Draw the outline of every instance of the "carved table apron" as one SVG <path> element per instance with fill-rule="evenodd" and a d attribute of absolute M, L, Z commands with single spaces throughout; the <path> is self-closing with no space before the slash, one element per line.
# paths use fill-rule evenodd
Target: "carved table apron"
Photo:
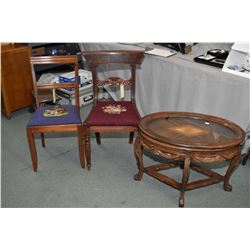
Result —
<path fill-rule="evenodd" d="M 229 183 L 229 179 L 235 169 L 240 161 L 241 153 L 241 149 L 240 145 L 244 139 L 244 131 L 235 124 L 221 118 L 211 116 L 192 113 L 180 112 L 162 112 L 145 116 L 141 121 L 139 125 L 139 132 L 134 145 L 134 151 L 139 171 L 133 178 L 138 181 L 141 180 L 144 172 L 153 177 L 179 190 L 180 190 L 179 203 L 179 207 L 184 207 L 184 195 L 185 191 L 217 183 L 224 181 L 224 191 L 231 191 L 232 187 Z M 144 167 L 143 162 L 143 150 L 148 150 L 154 154 L 173 161 L 166 163 L 160 163 L 152 166 Z M 203 166 L 200 166 L 194 163 L 209 163 L 225 161 L 226 160 L 231 160 L 225 176 L 223 176 Z M 222 134 L 220 139 L 207 137 L 208 142 L 210 139 L 210 144 L 202 145 L 204 130 L 208 135 L 207 129 L 204 124 L 211 124 Z M 179 166 L 183 169 L 182 179 L 181 183 L 166 175 L 160 173 L 160 171 Z M 208 177 L 209 178 L 188 182 L 190 169 L 195 171 Z M 154 133 L 155 128 L 166 129 L 166 134 L 170 133 L 168 139 L 160 133 Z M 179 131 L 184 128 L 188 128 L 188 135 L 180 135 Z M 173 127 L 169 125 L 169 121 L 164 121 L 168 118 L 175 119 Z M 161 125 L 153 125 L 150 130 L 150 122 L 155 120 Z M 196 120 L 205 123 L 197 126 Z M 220 131 L 223 127 L 229 131 Z M 174 127 L 175 134 L 170 134 Z M 176 144 L 173 143 L 174 136 L 176 139 Z M 199 133 L 198 137 L 195 138 L 195 133 Z M 178 118 L 182 119 L 180 123 Z M 195 118 L 194 124 L 192 118 Z M 176 131 L 179 133 L 176 137 Z M 212 136 L 209 130 L 209 136 Z M 230 134 L 230 139 L 228 134 Z M 225 137 L 223 141 L 223 136 Z M 193 130 L 194 134 L 192 135 Z"/>

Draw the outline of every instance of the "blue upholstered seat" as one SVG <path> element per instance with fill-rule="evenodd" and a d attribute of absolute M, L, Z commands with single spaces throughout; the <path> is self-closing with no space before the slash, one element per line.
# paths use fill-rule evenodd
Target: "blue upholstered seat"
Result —
<path fill-rule="evenodd" d="M 33 115 L 29 122 L 28 122 L 27 126 L 31 127 L 32 126 L 37 126 L 56 125 L 76 124 L 81 124 L 81 119 L 76 107 L 77 106 L 69 105 L 63 105 L 59 107 L 61 107 L 65 109 L 68 113 L 67 115 L 56 117 L 47 117 L 43 116 L 44 111 L 47 109 L 50 109 L 55 107 L 53 106 L 39 107 Z"/>

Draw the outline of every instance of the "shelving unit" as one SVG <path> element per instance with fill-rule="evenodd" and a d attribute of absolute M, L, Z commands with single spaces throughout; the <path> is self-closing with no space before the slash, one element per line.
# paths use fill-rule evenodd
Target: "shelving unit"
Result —
<path fill-rule="evenodd" d="M 29 43 L 29 47 L 30 45 L 32 49 L 32 56 L 50 56 L 55 55 L 53 56 L 60 55 L 74 55 L 78 54 L 78 58 L 79 68 L 82 68 L 82 59 L 80 53 L 80 49 L 77 43 Z M 47 71 L 51 69 L 52 68 L 56 68 L 59 66 L 55 65 L 37 65 L 36 69 L 35 67 L 36 72 L 40 72 L 42 73 Z"/>

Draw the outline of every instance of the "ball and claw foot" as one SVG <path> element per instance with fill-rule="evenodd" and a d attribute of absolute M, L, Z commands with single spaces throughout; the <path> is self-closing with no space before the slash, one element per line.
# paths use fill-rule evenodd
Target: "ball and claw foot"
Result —
<path fill-rule="evenodd" d="M 140 171 L 135 175 L 134 176 L 134 180 L 139 181 L 142 179 L 143 174 L 144 173 Z"/>
<path fill-rule="evenodd" d="M 225 185 L 224 186 L 224 190 L 228 192 L 231 192 L 232 190 L 232 186 L 229 184 Z"/>

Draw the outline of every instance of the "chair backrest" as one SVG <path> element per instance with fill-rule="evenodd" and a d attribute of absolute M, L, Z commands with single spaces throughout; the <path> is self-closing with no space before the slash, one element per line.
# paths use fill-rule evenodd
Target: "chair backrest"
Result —
<path fill-rule="evenodd" d="M 39 103 L 38 90 L 41 89 L 41 90 L 48 89 L 71 88 L 74 88 L 75 100 L 75 104 L 79 111 L 79 86 L 78 81 L 79 83 L 78 74 L 78 61 L 77 56 L 71 55 L 66 55 L 64 56 L 46 56 L 30 57 L 30 59 L 32 74 L 34 90 L 34 95 L 36 103 L 36 106 L 39 107 Z M 75 77 L 74 82 L 64 83 L 59 83 L 59 81 L 58 81 L 54 83 L 38 83 L 36 79 L 35 65 L 47 65 L 45 64 L 58 65 L 73 65 L 74 67 Z"/>
<path fill-rule="evenodd" d="M 144 51 L 139 51 L 117 50 L 102 50 L 100 51 L 86 51 L 82 52 L 83 57 L 84 56 L 89 67 L 92 72 L 93 87 L 94 103 L 95 105 L 98 100 L 98 88 L 102 87 L 105 85 L 125 85 L 123 86 L 131 85 L 131 101 L 135 104 L 135 91 L 136 69 L 136 65 L 140 65 L 144 56 Z M 111 64 L 121 64 L 130 66 L 131 75 L 131 79 L 123 79 L 116 76 L 107 78 L 103 80 L 98 79 L 97 72 L 97 67 L 103 65 L 109 65 Z"/>

